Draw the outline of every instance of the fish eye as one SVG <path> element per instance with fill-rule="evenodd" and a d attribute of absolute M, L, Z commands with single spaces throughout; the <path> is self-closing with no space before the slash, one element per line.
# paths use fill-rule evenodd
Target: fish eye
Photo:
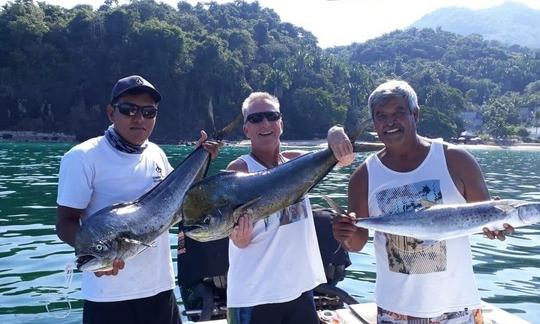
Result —
<path fill-rule="evenodd" d="M 211 220 L 211 218 L 208 214 L 203 220 L 202 223 L 205 225 L 209 225 Z"/>
<path fill-rule="evenodd" d="M 100 252 L 101 251 L 103 250 L 103 245 L 101 244 L 97 244 L 95 247 L 96 250 Z"/>

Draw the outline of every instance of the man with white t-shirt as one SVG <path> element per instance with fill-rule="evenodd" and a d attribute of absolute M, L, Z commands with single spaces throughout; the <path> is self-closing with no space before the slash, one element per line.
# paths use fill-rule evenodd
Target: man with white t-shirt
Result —
<path fill-rule="evenodd" d="M 254 224 L 250 218 L 242 215 L 230 236 L 229 253 L 229 266 L 227 282 L 227 294 L 228 322 L 236 324 L 315 324 L 319 323 L 314 304 L 312 289 L 326 281 L 318 245 L 310 203 L 307 197 L 297 203 Z M 300 151 L 281 151 L 280 138 L 283 131 L 283 124 L 278 99 L 265 92 L 254 92 L 245 100 L 241 108 L 244 118 L 244 133 L 251 143 L 251 152 L 238 158 L 229 164 L 228 169 L 241 172 L 255 172 L 271 168 L 305 153 Z M 328 140 L 329 146 L 341 165 L 349 165 L 354 157 L 351 143 L 341 127 L 334 127 L 329 131 Z"/>
<path fill-rule="evenodd" d="M 133 201 L 150 190 L 173 170 L 163 151 L 148 139 L 154 128 L 161 96 L 154 86 L 142 77 L 134 75 L 120 79 L 113 87 L 110 102 L 107 106 L 107 115 L 112 124 L 105 132 L 104 136 L 93 138 L 75 146 L 63 156 L 60 167 L 57 203 L 58 204 L 56 230 L 60 239 L 73 247 L 78 229 L 86 217 L 107 206 L 118 203 Z M 85 300 L 83 310 L 83 323 L 177 323 L 181 322 L 173 289 L 175 285 L 168 232 L 164 232 L 156 241 L 156 246 L 147 249 L 138 255 L 126 261 L 119 259 L 114 261 L 113 269 L 94 273 L 82 272 L 82 295 Z M 200 142 L 215 157 L 219 145 L 205 141 L 207 137 L 202 130 Z"/>
<path fill-rule="evenodd" d="M 429 140 L 416 134 L 416 126 L 419 116 L 419 108 L 416 93 L 405 81 L 392 80 L 382 84 L 373 91 L 368 100 L 374 127 L 385 148 L 369 157 L 350 177 L 348 198 L 350 214 L 336 217 L 333 226 L 334 236 L 350 251 L 360 251 L 368 240 L 368 230 L 354 226 L 356 217 L 367 217 L 404 212 L 421 208 L 421 200 L 427 200 L 439 204 L 457 204 L 490 200 L 489 193 L 478 163 L 468 152 L 440 141 Z M 463 237 L 435 242 L 422 241 L 415 238 L 375 232 L 374 242 L 377 270 L 375 297 L 378 308 L 377 323 L 483 323 L 479 295 L 474 277 L 469 237 Z M 486 236 L 503 240 L 506 234 L 514 230 L 506 223 L 506 230 L 491 232 L 484 228 Z"/>

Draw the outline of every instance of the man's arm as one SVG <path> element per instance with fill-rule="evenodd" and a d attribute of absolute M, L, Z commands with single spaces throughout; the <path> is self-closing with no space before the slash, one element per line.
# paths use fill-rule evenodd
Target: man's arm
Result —
<path fill-rule="evenodd" d="M 79 221 L 84 210 L 59 205 L 57 208 L 57 212 L 56 231 L 59 238 L 64 242 L 71 246 L 75 246 L 75 238 L 80 225 Z M 98 277 L 105 275 L 117 275 L 119 270 L 123 269 L 125 264 L 123 260 L 119 259 L 115 259 L 113 263 L 113 269 L 108 271 L 101 271 L 93 273 Z"/>
<path fill-rule="evenodd" d="M 63 206 L 57 206 L 56 232 L 60 239 L 71 246 L 74 246 L 75 242 L 75 237 L 80 225 L 79 221 L 82 214 L 84 210 Z"/>
<path fill-rule="evenodd" d="M 365 164 L 362 164 L 353 174 L 349 183 L 348 195 L 349 215 L 340 215 L 335 217 L 333 223 L 333 229 L 334 237 L 343 244 L 346 249 L 350 251 L 360 251 L 364 246 L 368 239 L 368 230 L 354 225 L 355 223 L 356 217 L 368 217 L 369 214 L 367 200 L 368 187 L 367 168 Z"/>
<path fill-rule="evenodd" d="M 459 148 L 448 147 L 445 154 L 449 172 L 456 186 L 467 202 L 477 202 L 490 200 L 489 192 L 479 165 L 472 155 L 468 152 Z"/>
<path fill-rule="evenodd" d="M 480 167 L 474 157 L 468 151 L 453 147 L 447 147 L 445 156 L 449 172 L 455 185 L 468 203 L 484 201 L 490 200 L 489 192 Z M 490 239 L 494 239 L 505 240 L 505 234 L 511 234 L 514 230 L 512 226 L 508 224 L 504 224 L 504 230 L 500 230 L 491 231 L 485 227 L 483 230 L 484 234 Z"/>

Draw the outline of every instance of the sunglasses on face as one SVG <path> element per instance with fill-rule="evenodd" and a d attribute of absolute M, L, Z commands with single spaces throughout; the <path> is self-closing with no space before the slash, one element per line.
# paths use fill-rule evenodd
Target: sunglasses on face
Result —
<path fill-rule="evenodd" d="M 278 120 L 280 119 L 282 115 L 280 112 L 274 111 L 269 111 L 265 112 L 260 112 L 251 114 L 246 117 L 246 121 L 255 124 L 262 122 L 265 117 L 269 122 L 273 122 Z"/>
<path fill-rule="evenodd" d="M 133 103 L 128 102 L 118 103 L 112 106 L 117 109 L 122 114 L 126 116 L 132 117 L 136 115 L 139 110 L 143 117 L 147 119 L 151 119 L 157 116 L 158 109 L 154 106 L 140 106 Z"/>

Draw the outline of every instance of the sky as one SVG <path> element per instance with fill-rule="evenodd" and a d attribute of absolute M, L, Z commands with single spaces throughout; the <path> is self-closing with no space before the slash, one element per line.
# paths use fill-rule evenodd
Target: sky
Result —
<path fill-rule="evenodd" d="M 280 17 L 282 21 L 291 23 L 313 33 L 319 41 L 319 45 L 324 48 L 333 46 L 348 45 L 354 42 L 363 42 L 395 30 L 406 28 L 423 16 L 439 8 L 454 6 L 476 9 L 486 8 L 502 4 L 506 0 L 258 0 L 261 6 L 273 9 Z M 97 9 L 105 0 L 45 0 L 45 2 L 70 8 L 77 4 L 89 4 Z M 511 1 L 524 4 L 534 9 L 540 10 L 540 0 L 513 0 Z M 159 2 L 164 2 L 176 8 L 177 0 L 155 0 Z M 120 4 L 127 4 L 130 0 L 119 0 Z M 231 0 L 215 0 L 219 3 L 231 2 Z M 195 4 L 199 0 L 188 0 L 190 4 Z M 10 0 L 0 0 L 1 6 Z"/>

